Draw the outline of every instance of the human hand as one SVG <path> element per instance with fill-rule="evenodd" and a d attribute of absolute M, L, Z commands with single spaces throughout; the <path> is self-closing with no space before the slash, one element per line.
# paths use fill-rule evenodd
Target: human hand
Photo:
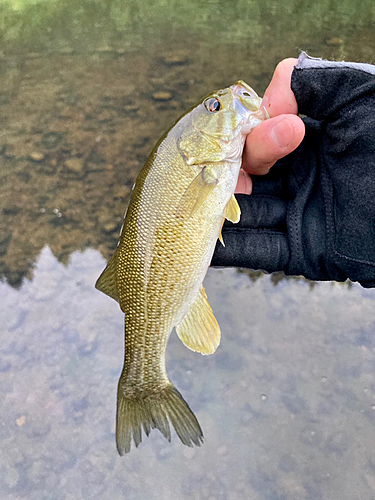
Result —
<path fill-rule="evenodd" d="M 298 107 L 294 94 L 291 89 L 291 78 L 294 67 L 298 60 L 293 58 L 289 58 L 280 62 L 276 68 L 272 79 L 264 95 L 262 104 L 266 109 L 270 117 L 253 129 L 247 137 L 243 158 L 242 166 L 237 184 L 236 193 L 252 194 L 252 181 L 250 175 L 263 175 L 269 172 L 270 168 L 280 159 L 292 152 L 301 142 L 305 133 L 305 127 L 303 122 L 298 116 Z"/>
<path fill-rule="evenodd" d="M 236 226 L 226 221 L 222 234 L 226 246 L 217 245 L 211 265 L 216 266 L 233 266 L 264 270 L 268 272 L 283 271 L 289 275 L 301 275 L 313 280 L 359 281 L 365 287 L 375 287 L 375 112 L 375 67 L 368 64 L 322 61 L 302 54 L 292 72 L 291 87 L 300 113 L 306 116 L 303 120 L 306 129 L 303 141 L 296 149 L 270 167 L 275 160 L 283 156 L 283 151 L 273 145 L 268 127 L 283 115 L 293 125 L 292 142 L 285 146 L 284 152 L 293 149 L 303 132 L 292 97 L 289 92 L 284 71 L 278 77 L 276 73 L 266 94 L 266 104 L 272 117 L 254 129 L 248 136 L 243 168 L 252 174 L 252 187 L 249 178 L 243 175 L 238 192 L 252 192 L 251 196 L 240 194 L 236 196 L 241 208 L 241 220 Z M 278 100 L 278 90 L 284 89 L 285 93 Z M 281 63 L 293 66 L 295 61 Z M 289 106 L 285 115 L 285 103 Z M 285 73 L 290 75 L 291 66 Z"/>

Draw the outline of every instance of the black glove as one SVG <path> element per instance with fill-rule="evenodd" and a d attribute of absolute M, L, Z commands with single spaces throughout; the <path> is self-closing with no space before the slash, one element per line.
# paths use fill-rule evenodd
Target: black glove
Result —
<path fill-rule="evenodd" d="M 268 272 L 283 271 L 288 275 L 302 275 L 311 280 L 359 281 L 363 287 L 375 287 L 375 66 L 355 63 L 338 63 L 309 58 L 302 53 L 292 75 L 292 89 L 295 95 L 300 113 L 305 115 L 306 136 L 300 146 L 291 154 L 276 163 L 268 175 L 253 177 L 253 192 L 252 196 L 236 195 L 242 212 L 239 224 L 225 223 L 223 229 L 225 248 L 218 242 L 211 265 L 216 266 L 233 266 L 264 270 Z"/>

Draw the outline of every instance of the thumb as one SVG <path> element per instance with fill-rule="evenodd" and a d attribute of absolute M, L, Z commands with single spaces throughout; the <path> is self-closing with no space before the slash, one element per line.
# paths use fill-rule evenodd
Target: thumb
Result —
<path fill-rule="evenodd" d="M 263 104 L 272 118 L 258 125 L 247 137 L 243 158 L 243 162 L 236 190 L 237 193 L 251 194 L 252 188 L 252 182 L 249 174 L 260 175 L 266 174 L 276 161 L 292 152 L 301 142 L 305 133 L 304 122 L 297 116 L 298 112 L 297 102 L 291 89 L 291 76 L 297 60 L 290 58 L 280 62 L 276 68 L 272 79 L 263 99 Z"/>
<path fill-rule="evenodd" d="M 283 114 L 266 120 L 253 129 L 247 137 L 242 166 L 243 170 L 249 174 L 258 175 L 262 175 L 267 174 L 276 161 L 292 152 L 301 142 L 305 133 L 305 127 L 303 122 L 298 116 L 291 114 Z M 241 188 L 244 184 L 244 175 L 241 176 Z M 241 192 L 249 193 L 247 191 L 241 190 Z"/>

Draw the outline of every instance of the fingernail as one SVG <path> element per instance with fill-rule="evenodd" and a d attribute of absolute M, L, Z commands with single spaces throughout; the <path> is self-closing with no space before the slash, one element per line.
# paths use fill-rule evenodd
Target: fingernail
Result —
<path fill-rule="evenodd" d="M 272 139 L 276 144 L 278 146 L 284 148 L 289 146 L 292 142 L 294 138 L 294 128 L 286 118 L 283 119 L 276 123 L 272 129 L 270 134 Z"/>
<path fill-rule="evenodd" d="M 245 194 L 250 195 L 252 191 L 252 182 L 250 177 L 241 167 L 239 174 L 239 176 L 236 191 L 237 193 L 241 193 Z"/>
<path fill-rule="evenodd" d="M 262 100 L 262 101 L 261 105 L 265 107 L 266 109 L 270 106 L 269 101 L 269 100 L 268 96 L 264 96 Z"/>

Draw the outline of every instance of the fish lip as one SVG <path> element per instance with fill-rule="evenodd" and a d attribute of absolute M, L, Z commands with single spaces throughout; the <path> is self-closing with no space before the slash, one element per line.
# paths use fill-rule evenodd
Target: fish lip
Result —
<path fill-rule="evenodd" d="M 232 94 L 234 98 L 240 101 L 244 108 L 245 108 L 249 111 L 256 112 L 260 107 L 262 99 L 258 95 L 249 85 L 244 82 L 240 80 L 230 87 Z"/>
<path fill-rule="evenodd" d="M 249 93 L 252 97 L 258 97 L 257 93 L 256 93 L 252 87 L 251 87 L 245 82 L 241 80 L 239 80 L 229 88 L 234 92 L 232 93 L 237 93 L 245 91 Z"/>

